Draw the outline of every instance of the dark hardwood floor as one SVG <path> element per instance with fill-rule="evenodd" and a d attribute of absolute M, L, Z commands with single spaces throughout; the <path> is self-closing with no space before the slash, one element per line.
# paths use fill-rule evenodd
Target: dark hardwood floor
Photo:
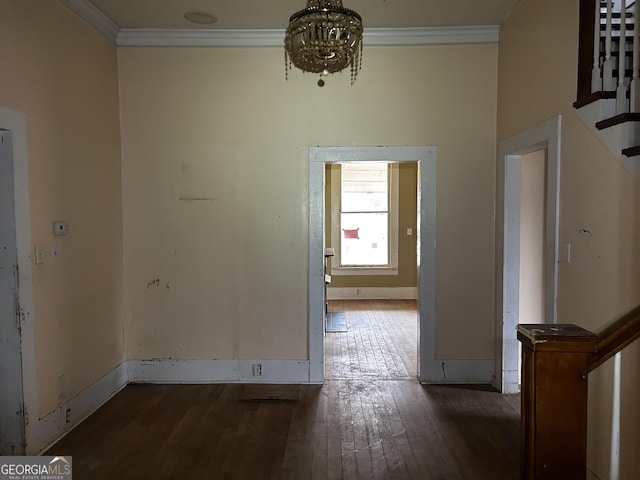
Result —
<path fill-rule="evenodd" d="M 129 385 L 46 453 L 50 455 L 73 455 L 74 480 L 127 479 L 344 479 L 505 480 L 518 478 L 519 446 L 519 415 L 509 399 L 483 386 L 422 386 L 416 380 L 415 302 L 386 302 L 336 303 L 330 307 L 347 312 L 348 332 L 326 334 L 326 383 L 292 387 L 283 395 L 283 387 L 232 385 Z"/>

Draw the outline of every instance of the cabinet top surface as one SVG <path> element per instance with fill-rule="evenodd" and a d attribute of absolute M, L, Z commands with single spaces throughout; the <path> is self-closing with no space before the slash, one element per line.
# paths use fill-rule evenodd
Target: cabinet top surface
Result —
<path fill-rule="evenodd" d="M 518 333 L 530 340 L 534 343 L 547 342 L 596 342 L 598 338 L 596 334 L 573 324 L 519 324 L 517 328 Z"/>

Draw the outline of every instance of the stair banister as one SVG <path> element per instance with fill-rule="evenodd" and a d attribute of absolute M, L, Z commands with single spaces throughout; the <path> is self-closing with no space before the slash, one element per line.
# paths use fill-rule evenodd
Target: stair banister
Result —
<path fill-rule="evenodd" d="M 579 0 L 580 12 L 579 30 L 577 96 L 573 105 L 577 110 L 580 118 L 634 177 L 640 181 L 640 173 L 634 160 L 640 160 L 640 127 L 640 0 Z"/>
<path fill-rule="evenodd" d="M 576 325 L 566 324 L 541 324 L 517 325 L 517 338 L 522 342 L 521 441 L 521 480 L 584 479 L 586 475 L 587 405 L 588 373 L 615 355 L 640 337 L 640 305 L 615 322 L 601 330 L 597 335 Z"/>
<path fill-rule="evenodd" d="M 589 373 L 597 368 L 627 346 L 632 343 L 640 337 L 640 305 L 622 317 L 618 320 L 606 327 L 598 333 L 598 341 L 595 352 L 591 355 L 587 371 Z"/>

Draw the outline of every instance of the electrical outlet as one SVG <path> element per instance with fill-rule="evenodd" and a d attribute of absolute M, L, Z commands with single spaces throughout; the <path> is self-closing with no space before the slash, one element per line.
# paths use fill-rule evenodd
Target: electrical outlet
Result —
<path fill-rule="evenodd" d="M 66 409 L 65 417 L 66 423 L 69 423 L 71 420 L 71 409 L 69 408 Z"/>
<path fill-rule="evenodd" d="M 256 363 L 258 364 L 253 364 L 253 376 L 262 376 L 262 364 Z"/>
<path fill-rule="evenodd" d="M 61 221 L 57 221 L 53 223 L 53 233 L 58 236 L 61 235 L 66 235 L 68 232 L 68 228 L 66 222 Z"/>

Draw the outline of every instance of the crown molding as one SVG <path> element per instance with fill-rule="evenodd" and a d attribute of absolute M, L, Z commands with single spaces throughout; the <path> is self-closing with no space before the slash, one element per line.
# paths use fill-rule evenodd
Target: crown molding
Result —
<path fill-rule="evenodd" d="M 410 46 L 431 45 L 499 43 L 499 25 L 479 26 L 458 26 L 436 27 L 390 28 L 370 28 L 365 30 L 363 39 L 366 46 Z"/>
<path fill-rule="evenodd" d="M 123 47 L 282 47 L 286 31 L 277 29 L 122 29 L 117 37 L 117 45 Z M 452 27 L 390 28 L 370 28 L 365 30 L 363 42 L 367 46 L 407 46 L 457 44 L 497 43 L 499 39 L 499 26 L 457 26 Z"/>
<path fill-rule="evenodd" d="M 85 0 L 60 0 L 62 4 L 69 8 L 73 12 L 102 34 L 113 43 L 117 45 L 117 37 L 120 32 L 120 28 L 92 4 Z"/>
<path fill-rule="evenodd" d="M 86 0 L 59 0 L 66 6 L 116 45 L 122 47 L 281 47 L 284 41 L 285 31 L 280 29 L 121 29 L 99 10 Z M 499 26 L 495 25 L 480 26 L 424 27 L 400 28 L 365 28 L 363 41 L 366 46 L 412 46 L 429 45 L 497 43 L 499 39 Z"/>
<path fill-rule="evenodd" d="M 277 29 L 121 29 L 117 39 L 117 45 L 123 47 L 266 47 L 283 46 L 285 31 Z"/>

